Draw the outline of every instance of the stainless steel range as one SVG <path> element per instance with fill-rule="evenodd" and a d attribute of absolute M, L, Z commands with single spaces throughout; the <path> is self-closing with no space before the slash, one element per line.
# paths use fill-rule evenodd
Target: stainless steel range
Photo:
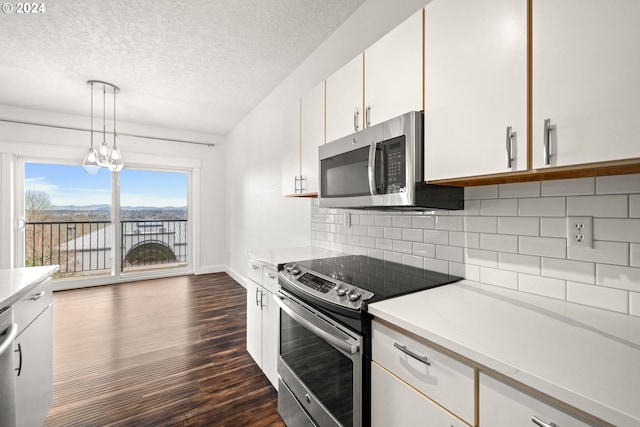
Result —
<path fill-rule="evenodd" d="M 317 259 L 279 265 L 279 290 L 274 297 L 280 308 L 280 354 L 278 362 L 279 386 L 279 412 L 287 426 L 369 426 L 370 422 L 371 317 L 367 310 L 368 305 L 374 302 L 458 281 L 463 278 L 362 256 L 351 256 Z"/>

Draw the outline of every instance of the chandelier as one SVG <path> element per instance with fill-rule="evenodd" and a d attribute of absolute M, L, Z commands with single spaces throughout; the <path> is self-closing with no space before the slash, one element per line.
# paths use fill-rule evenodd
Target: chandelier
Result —
<path fill-rule="evenodd" d="M 119 172 L 124 166 L 123 160 L 119 149 L 116 143 L 117 134 L 116 131 L 116 95 L 119 91 L 118 87 L 110 83 L 97 80 L 90 80 L 86 82 L 91 87 L 91 144 L 89 150 L 84 159 L 83 164 L 83 168 L 87 174 L 96 174 L 103 168 L 107 168 L 113 172 Z M 102 87 L 103 102 L 102 117 L 103 121 L 102 140 L 97 150 L 94 147 L 94 86 Z M 107 87 L 113 95 L 113 144 L 110 148 L 106 142 L 106 97 Z"/>

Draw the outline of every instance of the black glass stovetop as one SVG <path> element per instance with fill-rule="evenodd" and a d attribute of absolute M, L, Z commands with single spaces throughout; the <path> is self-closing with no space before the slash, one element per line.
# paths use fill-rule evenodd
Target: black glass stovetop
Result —
<path fill-rule="evenodd" d="M 459 281 L 462 277 L 419 268 L 360 255 L 350 255 L 330 258 L 325 258 L 301 261 L 295 263 L 311 270 L 342 281 L 374 293 L 374 297 L 367 301 L 367 305 L 371 303 L 420 291 Z"/>

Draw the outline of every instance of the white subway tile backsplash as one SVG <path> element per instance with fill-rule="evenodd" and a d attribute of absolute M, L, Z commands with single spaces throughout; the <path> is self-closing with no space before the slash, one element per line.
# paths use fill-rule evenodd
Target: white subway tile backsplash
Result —
<path fill-rule="evenodd" d="M 384 260 L 387 261 L 398 263 L 402 263 L 402 254 L 394 252 L 388 251 L 384 251 Z"/>
<path fill-rule="evenodd" d="M 496 233 L 498 230 L 498 217 L 481 217 L 471 216 L 469 217 L 464 217 L 464 230 L 469 232 L 473 232 Z"/>
<path fill-rule="evenodd" d="M 450 246 L 444 246 L 436 245 L 436 258 L 455 262 L 463 262 L 464 258 L 464 252 L 463 248 L 454 247 Z"/>
<path fill-rule="evenodd" d="M 482 200 L 480 207 L 480 215 L 485 216 L 517 216 L 518 212 L 518 199 L 491 199 L 487 200 Z"/>
<path fill-rule="evenodd" d="M 410 242 L 399 240 L 394 240 L 393 243 L 393 251 L 396 252 L 408 254 L 412 254 L 413 252 L 413 246 L 412 242 Z"/>
<path fill-rule="evenodd" d="M 525 183 L 503 184 L 498 185 L 498 197 L 502 198 L 535 197 L 540 197 L 541 193 L 540 186 L 540 182 L 529 182 Z"/>
<path fill-rule="evenodd" d="M 587 262 L 568 260 L 549 258 L 542 258 L 541 269 L 542 276 L 593 284 L 595 284 L 596 272 L 595 264 Z"/>
<path fill-rule="evenodd" d="M 464 251 L 464 262 L 470 264 L 480 266 L 484 266 L 494 268 L 498 268 L 498 256 L 497 252 L 467 248 Z"/>
<path fill-rule="evenodd" d="M 384 238 L 393 239 L 402 239 L 402 229 L 398 228 L 389 227 L 385 227 L 384 230 Z M 411 222 L 410 220 L 409 223 Z"/>
<path fill-rule="evenodd" d="M 603 264 L 597 264 L 597 284 L 603 286 L 636 292 L 640 292 L 640 268 L 618 266 Z"/>
<path fill-rule="evenodd" d="M 599 177 L 596 178 L 596 194 L 617 194 L 636 193 L 640 193 L 640 174 L 632 174 L 630 175 L 623 175 Z"/>
<path fill-rule="evenodd" d="M 540 275 L 541 269 L 541 258 L 534 256 L 516 254 L 506 253 L 499 253 L 498 260 L 498 267 L 503 270 L 513 271 L 535 275 Z"/>
<path fill-rule="evenodd" d="M 445 260 L 441 260 L 429 258 L 424 258 L 423 268 L 430 270 L 448 274 L 449 268 L 449 262 Z"/>
<path fill-rule="evenodd" d="M 520 273 L 518 277 L 518 289 L 524 292 L 536 294 L 556 299 L 562 300 L 566 300 L 566 282 L 563 280 L 544 277 L 536 275 L 524 274 Z"/>
<path fill-rule="evenodd" d="M 518 285 L 518 273 L 502 270 L 486 267 L 480 267 L 480 282 L 498 286 L 513 289 L 517 289 Z"/>
<path fill-rule="evenodd" d="M 521 216 L 548 217 L 562 217 L 566 216 L 566 199 L 563 197 L 543 197 L 541 198 L 529 198 L 519 199 L 519 206 L 518 215 Z"/>
<path fill-rule="evenodd" d="M 518 236 L 511 235 L 491 234 L 486 234 L 484 233 L 480 235 L 480 248 L 484 250 L 488 250 L 500 252 L 505 252 L 518 253 Z"/>
<path fill-rule="evenodd" d="M 566 238 L 567 234 L 567 218 L 540 218 L 540 236 L 547 237 L 553 237 Z"/>
<path fill-rule="evenodd" d="M 402 264 L 407 265 L 418 268 L 424 268 L 424 258 L 411 255 L 405 254 L 403 255 L 402 256 Z"/>
<path fill-rule="evenodd" d="M 402 229 L 402 239 L 407 241 L 416 242 L 423 242 L 424 240 L 424 230 L 418 229 Z"/>
<path fill-rule="evenodd" d="M 594 248 L 587 248 L 571 246 L 567 248 L 567 258 L 569 259 L 594 262 L 601 263 L 623 265 L 626 266 L 629 262 L 629 243 L 618 242 L 594 241 Z"/>
<path fill-rule="evenodd" d="M 633 194 L 629 196 L 629 217 L 632 218 L 640 218 L 640 195 L 636 194 Z"/>
<path fill-rule="evenodd" d="M 523 254 L 562 258 L 566 258 L 566 239 L 558 238 L 537 237 L 521 236 L 519 238 L 519 253 Z"/>
<path fill-rule="evenodd" d="M 397 215 L 392 217 L 392 223 L 393 227 L 402 228 L 412 228 L 412 217 L 410 216 L 399 216 Z"/>
<path fill-rule="evenodd" d="M 629 295 L 630 299 L 629 304 L 629 310 L 630 314 L 636 316 L 640 316 L 640 293 L 632 292 L 630 292 Z"/>
<path fill-rule="evenodd" d="M 390 215 L 375 215 L 375 225 L 381 227 L 388 227 L 392 226 L 392 218 L 394 218 Z"/>
<path fill-rule="evenodd" d="M 471 200 L 492 199 L 498 197 L 498 185 L 490 185 L 486 186 L 466 187 L 465 190 L 465 200 Z"/>
<path fill-rule="evenodd" d="M 449 243 L 451 246 L 471 248 L 478 249 L 480 248 L 480 233 L 464 232 L 458 232 L 450 231 L 449 234 Z"/>
<path fill-rule="evenodd" d="M 439 211 L 398 212 L 325 209 L 311 203 L 311 245 L 346 253 L 363 254 L 377 258 L 461 276 L 472 281 L 513 288 L 521 291 L 608 309 L 640 316 L 640 174 L 627 176 L 577 179 L 471 187 L 465 188 L 465 209 L 460 211 Z M 567 247 L 567 215 L 594 217 L 594 248 Z M 345 212 L 351 213 L 351 227 L 344 227 Z"/>
<path fill-rule="evenodd" d="M 543 197 L 548 196 L 558 196 L 581 195 L 591 195 L 595 194 L 595 178 L 578 178 L 576 179 L 571 179 L 547 181 L 542 181 L 542 189 L 541 193 Z"/>
<path fill-rule="evenodd" d="M 389 239 L 380 238 L 376 238 L 376 249 L 379 249 L 387 251 L 391 251 L 393 248 L 393 241 Z"/>
<path fill-rule="evenodd" d="M 627 218 L 629 212 L 628 199 L 628 195 L 613 195 L 609 196 L 576 196 L 567 198 L 567 216 L 613 217 Z"/>
<path fill-rule="evenodd" d="M 432 244 L 417 243 L 413 243 L 413 254 L 417 256 L 428 258 L 436 258 L 436 246 Z"/>
<path fill-rule="evenodd" d="M 590 306 L 609 310 L 624 313 L 628 313 L 629 301 L 629 293 L 615 289 L 606 288 L 592 285 L 573 282 L 569 281 L 567 284 L 567 299 L 568 301 Z"/>
<path fill-rule="evenodd" d="M 498 220 L 498 233 L 505 234 L 539 236 L 540 228 L 540 219 L 532 217 L 500 217 Z"/>
<path fill-rule="evenodd" d="M 411 224 L 411 228 L 430 229 L 435 229 L 435 216 L 415 216 L 411 218 L 412 222 Z"/>
<path fill-rule="evenodd" d="M 435 229 L 439 230 L 458 231 L 463 231 L 463 217 L 455 216 L 436 216 Z"/>
<path fill-rule="evenodd" d="M 640 219 L 625 219 L 603 218 L 594 218 L 594 239 L 597 240 L 616 241 L 640 243 Z"/>
<path fill-rule="evenodd" d="M 424 230 L 424 242 L 427 243 L 442 245 L 446 245 L 449 244 L 449 232 L 444 230 Z"/>
<path fill-rule="evenodd" d="M 632 243 L 631 245 L 630 243 L 630 265 L 633 267 L 640 267 L 640 244 L 636 243 Z"/>

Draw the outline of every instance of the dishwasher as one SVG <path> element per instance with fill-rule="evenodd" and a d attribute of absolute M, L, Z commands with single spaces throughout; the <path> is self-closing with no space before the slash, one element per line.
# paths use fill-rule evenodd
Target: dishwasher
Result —
<path fill-rule="evenodd" d="M 16 423 L 15 402 L 15 383 L 13 343 L 18 331 L 18 325 L 14 322 L 12 306 L 0 311 L 0 415 L 0 427 L 14 427 Z"/>

